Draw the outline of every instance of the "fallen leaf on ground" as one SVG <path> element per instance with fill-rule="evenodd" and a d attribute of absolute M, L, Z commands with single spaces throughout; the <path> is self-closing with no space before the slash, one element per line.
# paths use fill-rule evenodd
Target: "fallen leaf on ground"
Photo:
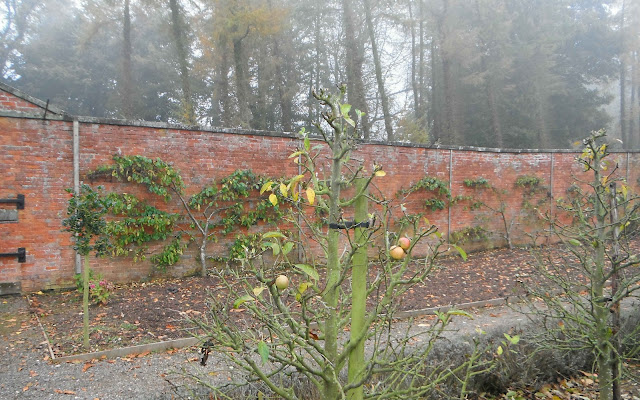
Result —
<path fill-rule="evenodd" d="M 54 389 L 54 392 L 58 394 L 75 395 L 76 393 L 76 392 L 69 390 L 64 390 Z"/>

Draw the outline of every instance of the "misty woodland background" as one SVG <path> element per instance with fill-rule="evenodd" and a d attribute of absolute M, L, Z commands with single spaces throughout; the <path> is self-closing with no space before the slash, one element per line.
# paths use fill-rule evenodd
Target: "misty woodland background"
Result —
<path fill-rule="evenodd" d="M 605 127 L 626 148 L 640 148 L 640 2 L 628 0 L 325 0 L 3 0 L 0 6 L 0 65 L 4 82 L 77 115 L 294 132 L 319 120 L 320 105 L 310 97 L 312 89 L 348 83 L 348 102 L 367 113 L 362 126 L 363 138 L 372 140 L 520 148 L 565 148 L 591 131 Z"/>

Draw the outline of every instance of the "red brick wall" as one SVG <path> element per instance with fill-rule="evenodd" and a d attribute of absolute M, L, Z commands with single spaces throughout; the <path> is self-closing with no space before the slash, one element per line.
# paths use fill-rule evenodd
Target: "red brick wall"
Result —
<path fill-rule="evenodd" d="M 8 252 L 24 246 L 27 251 L 27 263 L 18 263 L 16 258 L 0 258 L 0 282 L 21 282 L 24 292 L 71 284 L 74 271 L 74 256 L 69 234 L 62 231 L 61 221 L 65 218 L 68 195 L 64 190 L 73 186 L 72 121 L 44 121 L 36 119 L 0 117 L 0 198 L 16 197 L 18 193 L 26 196 L 25 210 L 20 210 L 18 223 L 0 223 L 0 252 Z M 193 193 L 212 180 L 229 174 L 237 169 L 251 169 L 257 173 L 275 176 L 293 176 L 299 173 L 297 167 L 287 156 L 301 143 L 296 138 L 262 134 L 225 133 L 140 126 L 127 126 L 86 121 L 79 124 L 81 161 L 80 165 L 81 177 L 99 165 L 109 163 L 114 154 L 131 155 L 139 154 L 151 158 L 159 157 L 171 163 L 181 172 L 189 191 Z M 535 175 L 540 177 L 556 197 L 565 195 L 572 173 L 582 173 L 574 161 L 576 154 L 563 152 L 533 153 L 498 152 L 469 150 L 429 149 L 421 147 L 366 144 L 358 149 L 356 156 L 365 160 L 366 168 L 371 170 L 373 164 L 382 165 L 388 175 L 377 180 L 377 187 L 388 198 L 400 202 L 395 195 L 403 188 L 408 188 L 426 175 L 436 176 L 445 182 L 451 180 L 452 195 L 469 195 L 473 191 L 462 184 L 463 180 L 484 176 L 493 184 L 513 191 L 514 180 L 521 175 Z M 491 231 L 502 231 L 498 219 L 483 210 L 471 210 L 461 202 L 450 209 L 427 213 L 429 220 L 439 226 L 444 234 L 482 223 Z M 131 259 L 92 259 L 92 266 L 108 278 L 117 281 L 146 279 L 153 271 L 149 262 L 133 263 Z M 629 173 L 629 180 L 636 189 L 640 168 L 640 155 L 636 153 L 616 154 L 622 175 Z M 416 192 L 405 200 L 410 212 L 422 211 L 423 196 Z M 184 272 L 193 266 L 194 253 L 190 253 L 176 272 Z M 510 210 L 518 211 L 522 200 L 521 196 L 514 195 L 508 198 Z M 524 241 L 523 229 L 513 228 L 517 241 Z M 484 201 L 492 201 L 486 193 Z"/>

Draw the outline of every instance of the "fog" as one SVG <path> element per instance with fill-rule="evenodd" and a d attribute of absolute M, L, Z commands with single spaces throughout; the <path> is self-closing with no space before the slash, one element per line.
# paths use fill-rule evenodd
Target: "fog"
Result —
<path fill-rule="evenodd" d="M 568 148 L 591 131 L 606 128 L 619 147 L 640 148 L 640 6 L 637 1 L 547 0 L 409 0 L 400 1 L 346 0 L 337 1 L 281 0 L 88 0 L 71 2 L 60 0 L 9 0 L 0 5 L 1 60 L 3 81 L 72 114 L 79 115 L 292 132 L 312 128 L 322 108 L 310 97 L 311 91 L 347 83 L 347 102 L 365 113 L 360 123 L 360 137 L 369 140 L 509 148 Z"/>

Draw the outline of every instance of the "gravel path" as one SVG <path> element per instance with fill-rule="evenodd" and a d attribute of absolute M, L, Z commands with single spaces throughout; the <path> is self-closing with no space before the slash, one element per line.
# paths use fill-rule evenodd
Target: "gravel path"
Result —
<path fill-rule="evenodd" d="M 189 350 L 182 350 L 172 354 L 164 353 L 134 358 L 122 358 L 114 360 L 102 360 L 89 363 L 70 363 L 56 364 L 49 362 L 49 352 L 45 339 L 36 319 L 29 312 L 26 301 L 23 297 L 0 298 L 0 399 L 142 399 L 171 398 L 171 387 L 164 378 L 166 373 L 179 366 L 189 363 L 189 358 L 196 356 Z"/>
<path fill-rule="evenodd" d="M 162 399 L 199 397 L 188 393 L 175 372 L 182 370 L 203 375 L 213 382 L 221 383 L 227 380 L 229 373 L 215 369 L 221 364 L 211 355 L 206 366 L 200 366 L 196 349 L 171 350 L 139 356 L 124 357 L 113 360 L 93 360 L 89 362 L 51 364 L 48 346 L 36 318 L 30 314 L 24 297 L 6 297 L 0 299 L 0 398 L 5 399 Z M 508 322 L 511 326 L 523 321 L 523 317 L 503 306 L 473 310 L 474 320 L 459 318 L 452 328 L 473 333 L 478 326 L 487 331 Z M 167 379 L 181 387 L 177 393 Z M 416 323 L 416 329 L 427 324 Z M 400 323 L 398 331 L 404 331 Z"/>

